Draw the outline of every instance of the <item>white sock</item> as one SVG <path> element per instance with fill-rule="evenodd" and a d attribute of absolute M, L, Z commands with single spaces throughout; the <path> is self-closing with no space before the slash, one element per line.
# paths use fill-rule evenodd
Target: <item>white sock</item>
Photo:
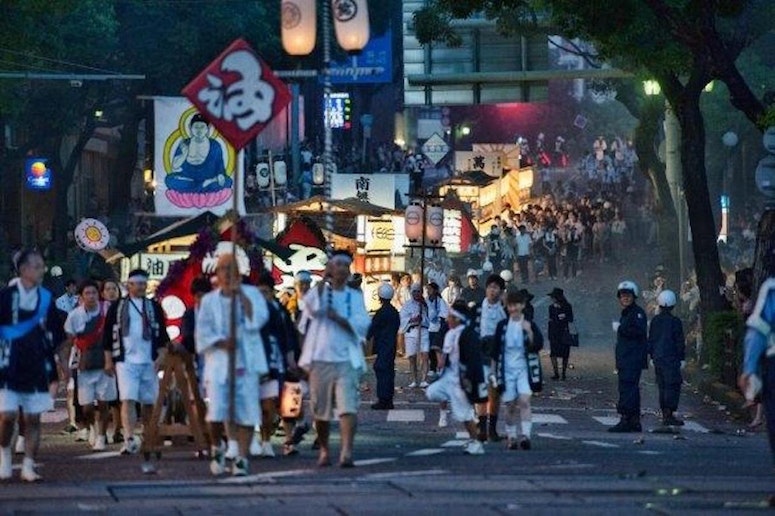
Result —
<path fill-rule="evenodd" d="M 507 438 L 512 439 L 516 439 L 517 435 L 517 429 L 516 425 L 507 425 L 509 424 L 505 425 L 505 430 Z"/>
<path fill-rule="evenodd" d="M 34 464 L 35 464 L 33 459 L 25 456 L 22 463 L 22 471 L 34 471 Z"/>
<path fill-rule="evenodd" d="M 4 447 L 0 448 L 0 469 L 4 468 L 8 468 L 12 463 L 12 450 L 10 446 L 8 447 Z"/>
<path fill-rule="evenodd" d="M 532 421 L 521 421 L 521 424 L 522 434 L 529 438 L 531 434 L 532 428 Z"/>

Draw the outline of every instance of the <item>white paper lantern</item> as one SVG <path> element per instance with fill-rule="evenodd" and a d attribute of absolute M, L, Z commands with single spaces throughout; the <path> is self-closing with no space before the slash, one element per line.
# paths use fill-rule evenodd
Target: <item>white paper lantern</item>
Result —
<path fill-rule="evenodd" d="M 286 185 L 287 181 L 287 166 L 285 161 L 274 161 L 274 178 L 275 186 L 281 187 Z"/>
<path fill-rule="evenodd" d="M 370 34 L 368 8 L 367 0 L 331 0 L 331 8 L 337 40 L 340 46 L 349 53 L 357 54 L 365 47 L 369 40 Z"/>
<path fill-rule="evenodd" d="M 325 184 L 325 171 L 324 167 L 322 163 L 314 163 L 312 169 L 312 176 L 313 184 L 319 186 Z"/>
<path fill-rule="evenodd" d="M 281 5 L 281 36 L 283 48 L 289 55 L 302 56 L 310 54 L 315 47 L 316 33 L 316 0 L 294 0 L 290 1 L 283 1 Z"/>
<path fill-rule="evenodd" d="M 443 233 L 444 212 L 442 207 L 434 205 L 427 207 L 426 222 L 426 240 L 429 245 L 436 246 L 440 245 L 442 241 Z"/>
<path fill-rule="evenodd" d="M 269 167 L 267 163 L 260 163 L 256 165 L 256 177 L 259 188 L 268 188 L 270 184 Z"/>
<path fill-rule="evenodd" d="M 407 240 L 410 244 L 415 244 L 420 242 L 423 237 L 423 209 L 421 205 L 416 203 L 410 203 L 405 210 L 405 233 Z"/>

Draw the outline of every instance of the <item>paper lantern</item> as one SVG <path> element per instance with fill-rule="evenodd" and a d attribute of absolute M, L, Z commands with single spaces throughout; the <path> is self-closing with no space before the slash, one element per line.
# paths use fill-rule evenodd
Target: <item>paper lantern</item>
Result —
<path fill-rule="evenodd" d="M 270 184 L 269 167 L 267 163 L 260 163 L 256 165 L 256 173 L 257 183 L 260 188 L 268 188 Z"/>
<path fill-rule="evenodd" d="M 319 186 L 325 184 L 325 171 L 324 167 L 322 163 L 314 163 L 312 169 L 312 176 L 313 184 Z"/>
<path fill-rule="evenodd" d="M 331 0 L 332 15 L 334 20 L 334 26 L 338 43 L 347 52 L 353 54 L 357 54 L 365 47 L 369 40 L 370 34 L 368 8 L 367 0 Z"/>
<path fill-rule="evenodd" d="M 283 48 L 289 55 L 302 56 L 310 54 L 315 47 L 316 33 L 316 0 L 295 0 L 291 1 L 283 1 L 281 5 L 281 36 Z"/>
<path fill-rule="evenodd" d="M 287 181 L 287 166 L 285 161 L 274 161 L 274 178 L 275 186 L 281 187 L 286 185 Z"/>
<path fill-rule="evenodd" d="M 423 209 L 421 205 L 416 203 L 410 203 L 405 210 L 405 234 L 407 239 L 410 244 L 415 244 L 420 242 L 423 237 Z"/>
<path fill-rule="evenodd" d="M 426 221 L 426 240 L 429 245 L 436 246 L 440 245 L 443 237 L 443 229 L 444 215 L 443 208 L 439 206 L 433 205 L 427 208 Z"/>

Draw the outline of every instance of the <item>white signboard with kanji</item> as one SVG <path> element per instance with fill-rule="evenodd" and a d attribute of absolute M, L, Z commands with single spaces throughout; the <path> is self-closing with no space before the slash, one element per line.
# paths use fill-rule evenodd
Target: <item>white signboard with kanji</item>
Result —
<path fill-rule="evenodd" d="M 333 199 L 356 198 L 362 201 L 389 209 L 403 209 L 408 202 L 409 180 L 409 174 L 342 174 L 338 173 L 332 175 L 331 188 L 331 195 Z"/>
<path fill-rule="evenodd" d="M 494 177 L 499 177 L 502 173 L 504 167 L 506 167 L 506 159 L 502 152 L 484 152 L 462 151 L 455 151 L 455 169 L 463 172 L 480 171 Z"/>

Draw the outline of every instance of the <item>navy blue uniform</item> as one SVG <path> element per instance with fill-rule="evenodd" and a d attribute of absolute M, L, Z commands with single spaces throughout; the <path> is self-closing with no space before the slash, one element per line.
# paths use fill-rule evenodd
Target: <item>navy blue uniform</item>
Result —
<path fill-rule="evenodd" d="M 397 310 L 389 303 L 383 303 L 374 315 L 367 334 L 367 340 L 373 338 L 376 357 L 373 367 L 375 372 L 377 384 L 377 399 L 383 403 L 392 403 L 395 383 L 395 363 L 397 335 L 400 324 L 400 318 Z"/>
<path fill-rule="evenodd" d="M 656 379 L 659 390 L 660 408 L 664 410 L 677 411 L 682 381 L 680 366 L 685 357 L 685 346 L 683 329 L 681 320 L 666 311 L 660 313 L 653 318 L 650 325 L 648 339 L 648 353 L 654 361 Z"/>
<path fill-rule="evenodd" d="M 645 313 L 641 307 L 634 303 L 621 311 L 620 325 L 617 331 L 617 339 L 615 351 L 619 396 L 617 410 L 623 417 L 639 417 L 641 407 L 639 385 L 641 371 L 647 367 L 647 319 Z"/>

